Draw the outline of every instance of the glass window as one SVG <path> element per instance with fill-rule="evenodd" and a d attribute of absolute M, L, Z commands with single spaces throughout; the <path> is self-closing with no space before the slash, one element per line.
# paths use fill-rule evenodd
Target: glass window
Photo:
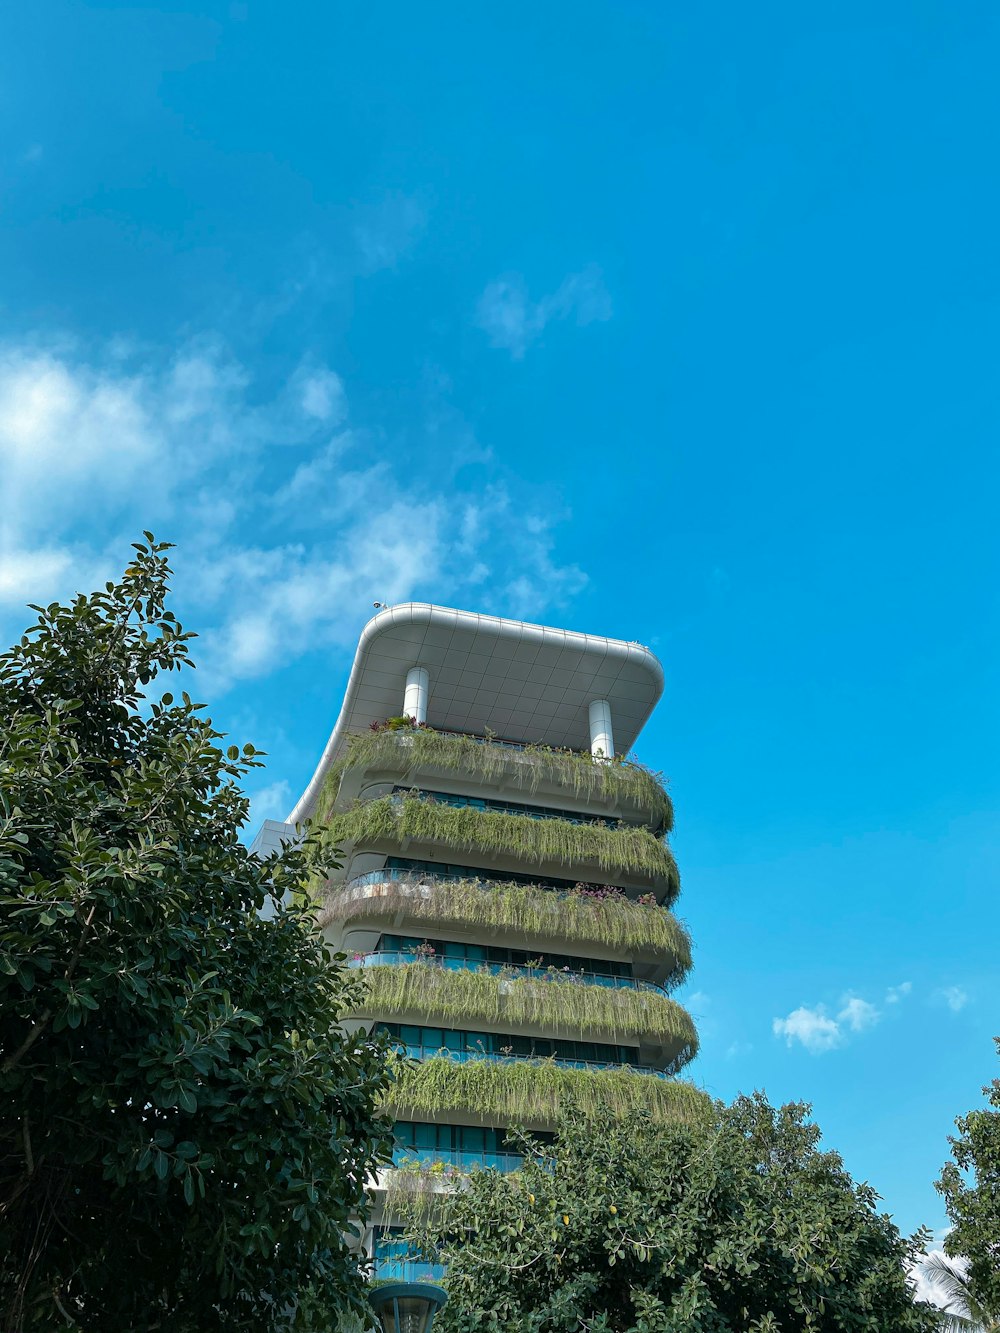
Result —
<path fill-rule="evenodd" d="M 413 1135 L 415 1147 L 420 1150 L 429 1150 L 438 1147 L 438 1128 L 435 1124 L 417 1123 L 413 1125 Z"/>

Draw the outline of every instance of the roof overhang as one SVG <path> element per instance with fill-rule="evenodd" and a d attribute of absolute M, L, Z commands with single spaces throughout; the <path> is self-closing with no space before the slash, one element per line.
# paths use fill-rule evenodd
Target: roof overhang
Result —
<path fill-rule="evenodd" d="M 481 735 L 489 730 L 501 739 L 583 750 L 590 748 L 589 703 L 596 698 L 610 702 L 616 751 L 628 752 L 663 692 L 663 671 L 658 659 L 646 648 L 636 643 L 419 603 L 407 603 L 381 610 L 364 626 L 340 714 L 313 778 L 288 819 L 294 823 L 311 816 L 324 778 L 350 734 L 402 712 L 406 675 L 412 666 L 426 667 L 429 677 L 428 725 L 438 728 Z"/>

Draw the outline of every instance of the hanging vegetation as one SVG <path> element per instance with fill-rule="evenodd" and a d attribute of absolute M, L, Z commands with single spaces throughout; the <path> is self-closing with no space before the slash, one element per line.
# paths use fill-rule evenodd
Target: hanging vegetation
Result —
<path fill-rule="evenodd" d="M 454 807 L 409 796 L 402 799 L 382 797 L 356 805 L 346 812 L 332 815 L 318 835 L 326 848 L 391 841 L 396 844 L 405 839 L 493 856 L 505 856 L 538 864 L 599 865 L 604 872 L 647 875 L 666 884 L 668 905 L 676 899 L 680 886 L 676 864 L 669 848 L 644 827 L 610 827 L 600 824 L 577 824 L 563 819 L 540 819 L 471 807 Z"/>
<path fill-rule="evenodd" d="M 412 924 L 416 934 L 432 934 L 434 929 L 484 929 L 489 935 L 508 930 L 517 933 L 528 949 L 550 943 L 593 945 L 669 964 L 669 971 L 661 984 L 668 990 L 680 983 L 691 969 L 691 942 L 687 929 L 674 915 L 655 903 L 639 903 L 620 894 L 570 891 L 565 894 L 541 887 L 501 882 L 483 885 L 473 880 L 436 880 L 415 875 L 412 881 L 387 879 L 376 896 L 359 898 L 354 890 L 340 886 L 328 889 L 318 924 L 368 918 Z"/>
<path fill-rule="evenodd" d="M 688 1013 L 673 1000 L 655 991 L 627 988 L 615 989 L 587 982 L 564 979 L 554 971 L 551 980 L 519 977 L 515 968 L 496 974 L 485 971 L 449 970 L 432 961 L 416 963 L 377 966 L 366 969 L 367 994 L 350 1016 L 387 1018 L 417 1015 L 421 1021 L 452 1027 L 480 1021 L 515 1029 L 525 1026 L 545 1028 L 546 1034 L 621 1041 L 643 1037 L 657 1041 L 667 1053 L 662 1067 L 674 1072 L 693 1058 L 699 1045 L 695 1027 Z"/>
<path fill-rule="evenodd" d="M 584 1115 L 605 1109 L 620 1115 L 638 1109 L 657 1122 L 693 1121 L 707 1115 L 711 1108 L 709 1096 L 689 1083 L 635 1072 L 624 1067 L 620 1070 L 580 1070 L 559 1066 L 553 1061 L 512 1060 L 501 1062 L 474 1060 L 462 1063 L 443 1056 L 416 1062 L 401 1062 L 393 1086 L 386 1095 L 385 1108 L 396 1118 L 430 1118 L 453 1112 L 474 1113 L 490 1124 L 522 1123 L 545 1129 L 556 1123 L 561 1098 L 569 1096 Z"/>
<path fill-rule="evenodd" d="M 401 730 L 393 728 L 351 735 L 344 754 L 328 774 L 319 806 L 329 818 L 344 772 L 350 768 L 375 769 L 407 777 L 413 772 L 427 767 L 474 776 L 486 784 L 510 786 L 533 795 L 543 783 L 563 786 L 581 800 L 628 804 L 641 812 L 658 835 L 669 831 L 673 823 L 672 802 L 664 787 L 662 776 L 632 760 L 597 761 L 589 754 L 531 744 L 519 749 L 486 740 L 413 727 Z"/>

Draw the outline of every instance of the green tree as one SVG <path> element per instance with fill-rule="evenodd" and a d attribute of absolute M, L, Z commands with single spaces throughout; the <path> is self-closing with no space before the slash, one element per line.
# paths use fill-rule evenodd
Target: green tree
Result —
<path fill-rule="evenodd" d="M 952 1226 L 945 1242 L 945 1252 L 954 1257 L 963 1257 L 969 1262 L 965 1276 L 972 1307 L 978 1311 L 980 1319 L 1000 1323 L 1000 1078 L 983 1088 L 992 1109 L 977 1109 L 956 1120 L 959 1135 L 951 1139 L 953 1160 L 945 1165 L 938 1183 Z M 995 1038 L 997 1048 L 1000 1053 L 1000 1038 Z"/>
<path fill-rule="evenodd" d="M 363 1288 L 344 1233 L 364 1207 L 365 1180 L 390 1147 L 375 1106 L 388 1078 L 383 1050 L 364 1036 L 342 1036 L 337 1015 L 358 1001 L 357 981 L 331 958 L 303 912 L 282 902 L 314 869 L 311 844 L 258 861 L 238 841 L 249 807 L 236 783 L 259 759 L 252 746 L 219 748 L 220 736 L 189 697 L 146 696 L 157 675 L 186 666 L 189 640 L 165 605 L 170 573 L 164 546 L 147 534 L 121 580 L 68 606 L 50 605 L 0 664 L 0 1329 L 269 1330 L 330 1325 L 361 1305 Z"/>
<path fill-rule="evenodd" d="M 446 1333 L 611 1333 L 771 1333 L 807 1330 L 895 1333 L 934 1329 L 937 1316 L 914 1298 L 905 1273 L 920 1245 L 902 1239 L 889 1218 L 877 1212 L 875 1191 L 851 1180 L 838 1155 L 818 1150 L 819 1132 L 801 1105 L 773 1109 L 760 1095 L 717 1106 L 700 1122 L 657 1127 L 638 1113 L 628 1117 L 563 1115 L 554 1149 L 527 1141 L 529 1158 L 519 1174 L 474 1173 L 465 1188 L 448 1195 L 418 1195 L 409 1221 L 415 1249 L 446 1262 L 450 1302 L 441 1320 Z"/>
<path fill-rule="evenodd" d="M 932 1252 L 921 1264 L 923 1276 L 933 1282 L 945 1303 L 944 1309 L 939 1317 L 941 1333 L 1000 1333 L 1000 1323 L 991 1318 L 978 1303 L 971 1290 L 964 1262 L 949 1258 L 937 1252 Z"/>

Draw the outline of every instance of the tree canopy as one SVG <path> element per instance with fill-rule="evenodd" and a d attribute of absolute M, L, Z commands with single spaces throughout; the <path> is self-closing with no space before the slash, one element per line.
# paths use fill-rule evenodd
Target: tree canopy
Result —
<path fill-rule="evenodd" d="M 957 1120 L 958 1136 L 951 1139 L 953 1160 L 945 1165 L 938 1186 L 943 1196 L 952 1227 L 945 1241 L 945 1250 L 950 1255 L 964 1258 L 969 1262 L 965 1277 L 972 1302 L 985 1319 L 1000 1323 L 1000 1079 L 995 1079 L 983 1089 L 991 1108 L 975 1109 Z M 997 1049 L 1000 1054 L 1000 1038 L 995 1038 Z"/>
<path fill-rule="evenodd" d="M 358 1001 L 358 980 L 331 959 L 304 912 L 283 900 L 309 879 L 316 853 L 309 842 L 260 862 L 238 840 L 249 806 L 237 783 L 260 759 L 252 746 L 219 748 L 220 735 L 190 697 L 149 691 L 159 676 L 187 666 L 190 640 L 165 605 L 170 575 L 165 546 L 147 533 L 120 581 L 64 606 L 37 607 L 38 621 L 0 661 L 0 1326 L 3 1330 L 140 1328 L 205 1333 L 209 1330 L 336 1326 L 339 1315 L 362 1305 L 363 1289 L 345 1234 L 364 1207 L 364 1182 L 390 1148 L 376 1102 L 388 1080 L 382 1048 L 365 1035 L 344 1036 L 337 1015 Z"/>
<path fill-rule="evenodd" d="M 571 1108 L 563 1115 L 554 1147 L 526 1139 L 527 1163 L 518 1174 L 478 1171 L 453 1194 L 413 1194 L 409 1212 L 412 1242 L 424 1255 L 447 1263 L 448 1306 L 441 1317 L 443 1333 L 671 1333 L 773 1333 L 795 1331 L 898 1333 L 935 1329 L 937 1315 L 913 1296 L 905 1271 L 919 1244 L 902 1238 L 888 1217 L 878 1212 L 875 1190 L 852 1181 L 837 1154 L 819 1150 L 819 1131 L 800 1104 L 774 1109 L 760 1095 L 715 1108 L 699 1122 L 655 1127 L 642 1115 L 582 1117 Z"/>

